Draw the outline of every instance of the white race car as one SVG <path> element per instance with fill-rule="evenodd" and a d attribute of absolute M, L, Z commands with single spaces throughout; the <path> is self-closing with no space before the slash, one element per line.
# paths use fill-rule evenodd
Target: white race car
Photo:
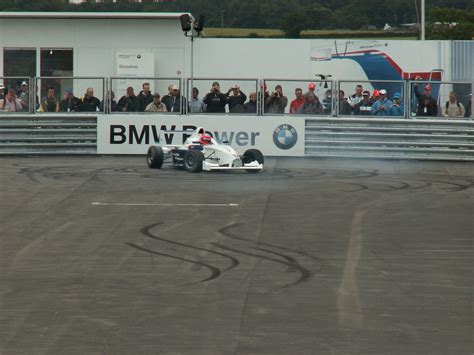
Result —
<path fill-rule="evenodd" d="M 191 133 L 191 136 L 181 145 L 154 145 L 149 147 L 147 154 L 147 161 L 148 167 L 157 169 L 161 168 L 165 159 L 171 157 L 173 166 L 180 168 L 184 168 L 186 171 L 196 173 L 202 170 L 208 171 L 221 170 L 245 170 L 250 173 L 256 173 L 263 169 L 264 159 L 263 155 L 258 149 L 247 149 L 241 157 L 232 147 L 226 144 L 219 144 L 212 136 L 208 135 L 201 126 Z"/>

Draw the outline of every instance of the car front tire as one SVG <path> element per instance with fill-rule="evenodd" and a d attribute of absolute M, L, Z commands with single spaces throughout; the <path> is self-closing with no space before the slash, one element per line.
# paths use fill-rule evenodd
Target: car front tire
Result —
<path fill-rule="evenodd" d="M 164 159 L 164 153 L 161 147 L 157 146 L 152 146 L 148 149 L 147 156 L 147 164 L 149 168 L 155 169 L 159 169 L 162 167 Z"/>

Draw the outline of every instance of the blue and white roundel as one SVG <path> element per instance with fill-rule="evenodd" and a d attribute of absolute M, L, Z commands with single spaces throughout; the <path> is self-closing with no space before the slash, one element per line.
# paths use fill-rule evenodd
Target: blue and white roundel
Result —
<path fill-rule="evenodd" d="M 275 145 L 279 148 L 284 150 L 291 149 L 296 143 L 298 139 L 298 135 L 296 129 L 292 126 L 288 124 L 282 124 L 275 129 L 273 134 L 273 138 Z"/>

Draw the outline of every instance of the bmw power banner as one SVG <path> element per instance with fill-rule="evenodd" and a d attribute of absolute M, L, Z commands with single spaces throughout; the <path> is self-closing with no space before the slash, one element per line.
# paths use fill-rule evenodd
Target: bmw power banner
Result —
<path fill-rule="evenodd" d="M 180 145 L 189 137 L 190 133 L 198 127 L 202 127 L 220 143 L 226 143 L 230 145 L 241 154 L 247 149 L 254 148 L 261 150 L 264 155 L 271 156 L 304 156 L 305 122 L 304 117 L 276 116 L 257 116 L 223 115 L 215 116 L 209 115 L 187 116 L 164 114 L 125 114 L 121 115 L 98 115 L 98 154 L 120 154 L 145 155 L 149 145 L 157 144 L 164 145 Z"/>

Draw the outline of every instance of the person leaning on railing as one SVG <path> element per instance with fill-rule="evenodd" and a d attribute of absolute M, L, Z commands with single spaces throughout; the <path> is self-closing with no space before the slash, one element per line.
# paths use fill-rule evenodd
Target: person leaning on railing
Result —
<path fill-rule="evenodd" d="M 387 98 L 387 92 L 384 88 L 379 91 L 379 98 L 372 106 L 371 111 L 372 115 L 381 116 L 390 116 L 393 104 L 391 100 Z"/>
<path fill-rule="evenodd" d="M 404 116 L 404 105 L 401 99 L 402 99 L 401 94 L 399 93 L 395 93 L 393 96 L 393 103 L 392 107 L 390 111 L 390 115 L 393 116 L 399 117 Z"/>
<path fill-rule="evenodd" d="M 16 96 L 16 92 L 15 89 L 9 89 L 6 96 L 5 95 L 3 106 L 3 111 L 10 112 L 19 112 L 23 109 L 22 108 L 20 101 Z"/>
<path fill-rule="evenodd" d="M 465 109 L 463 105 L 457 99 L 456 93 L 452 91 L 449 95 L 449 100 L 447 101 L 442 109 L 443 113 L 442 111 L 444 117 L 455 118 L 460 118 L 464 117 L 465 113 Z"/>
<path fill-rule="evenodd" d="M 371 114 L 372 105 L 373 103 L 370 96 L 370 91 L 366 90 L 364 91 L 363 92 L 363 99 L 354 106 L 354 115 L 370 116 Z"/>
<path fill-rule="evenodd" d="M 241 90 L 239 85 L 235 84 L 230 88 L 226 94 L 228 98 L 228 104 L 230 113 L 243 113 L 244 111 L 244 104 L 247 99 L 247 96 Z M 232 95 L 230 94 L 232 91 Z"/>
<path fill-rule="evenodd" d="M 40 104 L 40 106 L 38 110 L 40 112 L 59 112 L 59 103 L 55 96 L 55 90 L 53 87 L 49 87 L 47 93 L 47 94 L 42 100 Z"/>
<path fill-rule="evenodd" d="M 305 97 L 305 101 L 303 105 L 299 108 L 297 112 L 298 114 L 315 115 L 323 114 L 323 107 L 319 99 L 313 92 L 309 91 L 303 96 Z"/>
<path fill-rule="evenodd" d="M 288 98 L 283 94 L 282 87 L 281 85 L 276 85 L 275 87 L 275 91 L 267 98 L 265 103 L 266 105 L 265 109 L 266 109 L 265 113 L 274 114 L 284 114 L 286 106 L 287 106 L 288 102 Z"/>
<path fill-rule="evenodd" d="M 59 104 L 59 108 L 61 112 L 75 112 L 80 104 L 80 99 L 76 97 L 73 93 L 73 92 L 72 88 L 67 88 L 63 97 L 63 99 Z"/>
<path fill-rule="evenodd" d="M 220 92 L 220 86 L 218 82 L 214 82 L 210 91 L 205 97 L 203 101 L 206 105 L 206 112 L 211 113 L 225 113 L 225 107 L 228 102 L 228 96 Z"/>
<path fill-rule="evenodd" d="M 84 112 L 96 112 L 99 110 L 100 104 L 100 100 L 96 97 L 94 95 L 94 91 L 92 87 L 88 87 L 90 88 L 87 88 L 86 92 L 83 98 L 81 99 L 79 104 L 77 108 L 77 111 Z"/>
<path fill-rule="evenodd" d="M 257 112 L 257 93 L 255 92 L 253 92 L 249 94 L 249 100 L 248 102 L 244 104 L 244 111 L 245 113 L 249 113 L 256 114 Z"/>
<path fill-rule="evenodd" d="M 155 93 L 153 96 L 153 101 L 146 106 L 145 111 L 146 112 L 168 112 L 165 104 L 161 102 L 159 93 Z"/>
<path fill-rule="evenodd" d="M 127 90 L 126 95 L 122 96 L 118 102 L 117 107 L 118 111 L 123 112 L 137 112 L 139 108 L 139 104 L 137 96 L 135 95 L 133 87 L 128 87 Z"/>
<path fill-rule="evenodd" d="M 472 92 L 469 96 L 469 100 L 467 105 L 466 106 L 465 114 L 464 117 L 466 118 L 470 118 L 472 114 Z"/>
<path fill-rule="evenodd" d="M 27 82 L 25 81 L 24 80 L 21 84 L 21 91 L 18 96 L 18 98 L 20 101 L 22 107 L 22 111 L 24 112 L 28 112 L 29 110 L 29 86 Z"/>

